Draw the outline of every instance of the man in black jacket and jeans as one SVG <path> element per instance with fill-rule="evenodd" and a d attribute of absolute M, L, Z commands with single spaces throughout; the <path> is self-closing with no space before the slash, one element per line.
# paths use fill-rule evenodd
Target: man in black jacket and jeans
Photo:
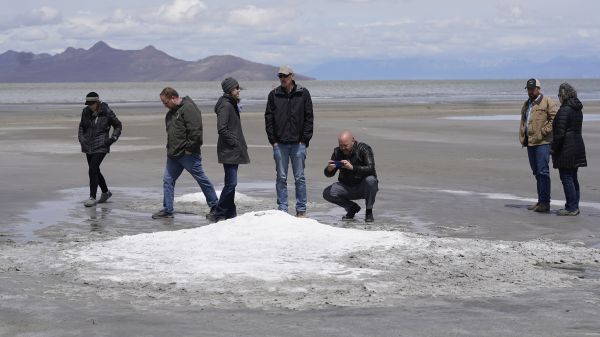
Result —
<path fill-rule="evenodd" d="M 374 220 L 372 209 L 375 202 L 375 198 L 378 191 L 378 181 L 376 173 L 373 152 L 370 146 L 364 143 L 357 142 L 350 131 L 346 130 L 341 132 L 338 138 L 339 147 L 335 148 L 330 160 L 324 171 L 326 177 L 333 177 L 339 169 L 338 181 L 324 189 L 323 194 L 324 199 L 342 207 L 347 211 L 346 215 L 342 217 L 342 220 L 350 220 L 354 219 L 355 214 L 361 210 L 360 206 L 351 200 L 365 199 L 366 209 L 365 222 L 373 222 Z"/>
<path fill-rule="evenodd" d="M 281 66 L 278 75 L 281 85 L 269 93 L 265 114 L 265 126 L 268 139 L 273 148 L 273 154 L 276 165 L 276 187 L 278 210 L 288 212 L 287 176 L 289 163 L 291 160 L 294 177 L 296 192 L 296 217 L 306 217 L 307 192 L 304 171 L 306 155 L 306 151 L 313 133 L 313 108 L 310 94 L 307 89 L 295 83 L 293 70 L 288 66 Z"/>

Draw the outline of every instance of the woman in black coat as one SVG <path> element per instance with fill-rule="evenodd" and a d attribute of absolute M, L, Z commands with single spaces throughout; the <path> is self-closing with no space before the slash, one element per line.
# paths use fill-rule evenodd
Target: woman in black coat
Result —
<path fill-rule="evenodd" d="M 557 215 L 561 215 L 574 216 L 579 214 L 580 189 L 577 174 L 578 168 L 587 166 L 584 142 L 582 136 L 583 105 L 577 97 L 577 91 L 568 83 L 560 84 L 558 96 L 561 104 L 553 122 L 553 141 L 551 146 L 553 167 L 558 169 L 561 181 L 563 185 L 566 201 L 565 208 L 558 211 Z"/>
<path fill-rule="evenodd" d="M 106 154 L 110 152 L 110 146 L 117 141 L 121 133 L 122 127 L 121 123 L 114 113 L 105 102 L 100 101 L 98 93 L 93 92 L 89 92 L 86 97 L 85 107 L 82 112 L 81 120 L 79 125 L 78 138 L 81 145 L 82 152 L 86 154 L 88 166 L 90 194 L 89 198 L 83 203 L 87 207 L 91 207 L 96 205 L 96 203 L 105 203 L 112 195 L 108 188 L 104 177 L 100 171 L 100 166 Z M 100 199 L 96 201 L 97 187 L 100 186 L 102 193 Z M 112 135 L 109 135 L 111 126 L 113 129 Z"/>
<path fill-rule="evenodd" d="M 223 165 L 225 175 L 223 188 L 214 215 L 212 215 L 212 221 L 218 221 L 233 218 L 237 216 L 235 201 L 235 190 L 237 183 L 237 173 L 239 164 L 248 164 L 250 161 L 247 149 L 247 145 L 242 130 L 240 116 L 240 112 L 238 104 L 240 100 L 240 88 L 237 80 L 230 77 L 223 80 L 221 84 L 224 94 L 219 99 L 215 106 L 214 110 L 217 115 L 217 129 L 219 135 L 217 145 L 218 162 Z"/>

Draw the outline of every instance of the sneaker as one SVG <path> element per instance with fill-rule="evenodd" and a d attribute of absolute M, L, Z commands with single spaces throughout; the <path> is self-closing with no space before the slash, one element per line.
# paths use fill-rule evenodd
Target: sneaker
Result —
<path fill-rule="evenodd" d="M 372 209 L 367 209 L 366 211 L 365 218 L 365 222 L 374 222 L 374 219 Z"/>
<path fill-rule="evenodd" d="M 85 207 L 92 207 L 96 205 L 97 203 L 95 198 L 91 197 L 85 201 L 84 204 Z"/>
<path fill-rule="evenodd" d="M 206 219 L 214 219 L 215 217 L 217 206 L 213 206 L 209 209 L 211 210 L 205 215 Z"/>
<path fill-rule="evenodd" d="M 298 218 L 307 218 L 307 216 L 306 211 L 297 211 L 296 216 Z"/>
<path fill-rule="evenodd" d="M 576 216 L 580 213 L 579 209 L 577 209 L 573 211 L 569 211 L 565 209 L 561 209 L 557 211 L 557 215 L 560 216 Z"/>
<path fill-rule="evenodd" d="M 347 212 L 342 218 L 343 221 L 353 220 L 356 213 L 358 213 L 361 209 L 361 208 L 358 204 L 354 203 L 353 204 Z"/>
<path fill-rule="evenodd" d="M 153 214 L 152 215 L 152 219 L 173 218 L 173 213 L 171 212 L 166 212 L 165 210 L 161 210 Z"/>
<path fill-rule="evenodd" d="M 102 193 L 100 199 L 99 198 L 98 203 L 104 203 L 112 196 L 112 192 L 108 191 L 106 193 Z"/>
<path fill-rule="evenodd" d="M 550 210 L 550 204 L 548 203 L 539 203 L 537 207 L 533 210 L 536 212 L 541 213 L 548 213 Z"/>
<path fill-rule="evenodd" d="M 536 208 L 539 204 L 540 203 L 535 203 L 537 204 L 534 204 L 527 206 L 527 210 L 532 210 L 532 211 L 536 209 Z"/>

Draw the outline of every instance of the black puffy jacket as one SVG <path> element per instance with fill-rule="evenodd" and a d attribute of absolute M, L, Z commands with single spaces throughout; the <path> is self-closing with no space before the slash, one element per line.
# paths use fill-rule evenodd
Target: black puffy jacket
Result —
<path fill-rule="evenodd" d="M 373 152 L 370 146 L 364 143 L 355 142 L 352 150 L 350 154 L 346 155 L 341 151 L 339 147 L 335 148 L 331 157 L 331 160 L 335 161 L 348 160 L 353 166 L 353 170 L 349 170 L 344 168 L 339 169 L 338 181 L 349 186 L 355 186 L 362 182 L 363 179 L 369 176 L 377 176 L 376 172 Z M 337 168 L 330 172 L 326 168 L 323 170 L 326 177 L 333 177 L 338 170 Z"/>
<path fill-rule="evenodd" d="M 117 141 L 122 131 L 122 124 L 106 103 L 102 102 L 100 110 L 95 114 L 89 106 L 83 108 L 80 124 L 79 122 L 78 138 L 81 145 L 81 151 L 88 154 L 95 153 L 106 153 L 110 152 L 110 145 Z M 113 129 L 112 135 L 109 135 L 111 126 Z"/>
<path fill-rule="evenodd" d="M 289 94 L 280 86 L 276 88 L 269 93 L 265 113 L 265 126 L 268 139 L 271 144 L 278 143 L 295 143 L 302 142 L 308 147 L 313 134 L 313 108 L 311 96 L 308 90 L 294 83 L 294 88 Z"/>
<path fill-rule="evenodd" d="M 218 139 L 217 148 L 218 162 L 225 164 L 246 164 L 250 162 L 245 139 L 242 130 L 239 109 L 237 105 L 237 101 L 227 94 L 219 98 L 214 110 L 217 115 L 217 130 L 219 135 Z"/>
<path fill-rule="evenodd" d="M 582 135 L 582 125 L 583 115 L 582 110 L 583 106 L 578 98 L 572 98 L 563 102 L 555 117 L 553 124 L 553 141 L 551 145 L 553 166 L 555 168 L 569 169 L 587 166 L 585 147 Z"/>

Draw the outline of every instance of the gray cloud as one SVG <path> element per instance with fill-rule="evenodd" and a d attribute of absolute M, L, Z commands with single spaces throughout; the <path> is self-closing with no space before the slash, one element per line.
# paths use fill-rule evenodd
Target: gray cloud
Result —
<path fill-rule="evenodd" d="M 62 50 L 68 46 L 88 48 L 96 41 L 103 40 L 118 48 L 135 49 L 151 44 L 179 58 L 193 60 L 216 54 L 229 53 L 261 62 L 278 63 L 317 63 L 336 58 L 365 58 L 378 59 L 433 55 L 455 57 L 479 55 L 501 59 L 513 57 L 560 56 L 572 47 L 588 55 L 600 54 L 600 32 L 593 14 L 600 4 L 573 0 L 574 5 L 586 4 L 589 8 L 582 13 L 565 11 L 558 0 L 532 0 L 526 3 L 509 5 L 499 0 L 486 1 L 458 0 L 446 3 L 437 1 L 345 0 L 322 1 L 308 0 L 302 2 L 282 0 L 278 1 L 255 0 L 253 4 L 236 0 L 218 3 L 206 0 L 132 0 L 127 2 L 108 0 L 99 4 L 86 4 L 85 11 L 73 7 L 71 1 L 57 0 L 52 3 L 55 9 L 43 6 L 41 1 L 34 7 L 15 13 L 10 25 L 0 25 L 0 48 L 38 52 Z M 543 7 L 543 16 L 529 14 Z"/>
<path fill-rule="evenodd" d="M 15 26 L 23 25 L 24 26 L 33 26 L 53 24 L 60 22 L 62 18 L 60 11 L 54 8 L 43 6 L 25 13 L 17 14 L 13 21 Z"/>

